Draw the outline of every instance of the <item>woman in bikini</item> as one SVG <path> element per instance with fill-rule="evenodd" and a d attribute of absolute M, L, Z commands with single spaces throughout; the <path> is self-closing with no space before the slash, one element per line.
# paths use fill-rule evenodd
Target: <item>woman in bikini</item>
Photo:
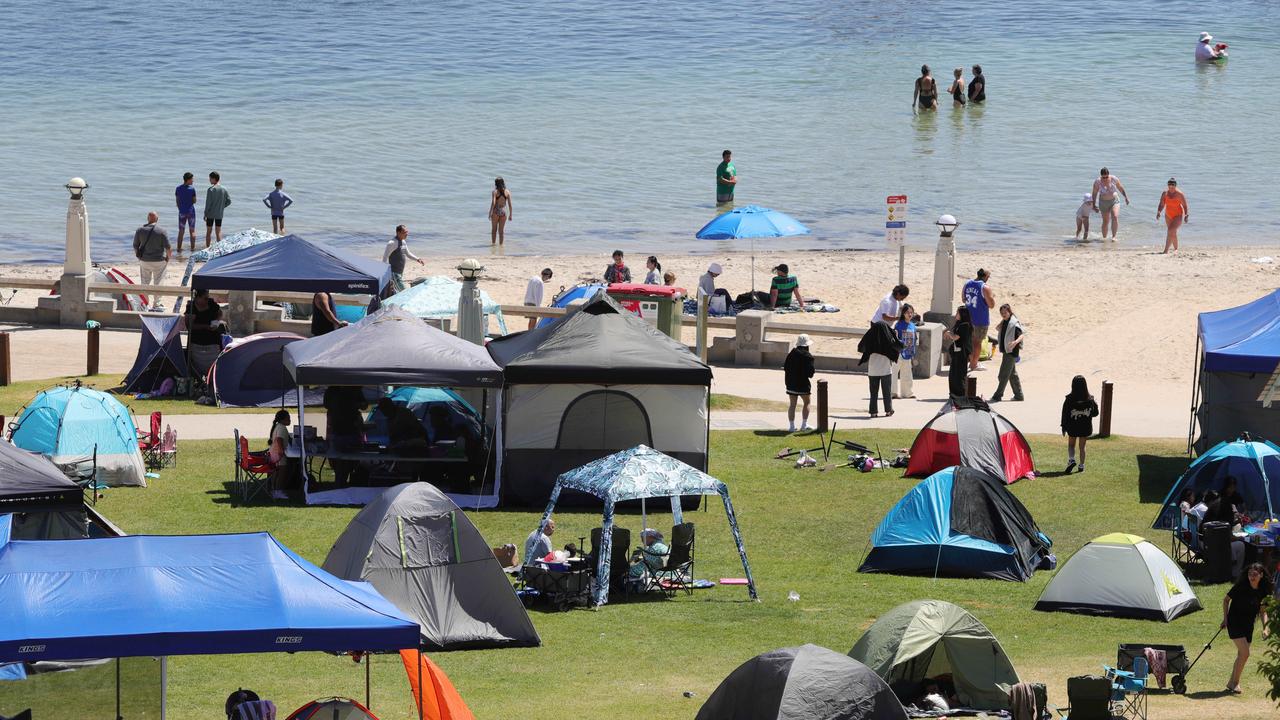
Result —
<path fill-rule="evenodd" d="M 1163 211 L 1167 225 L 1166 243 L 1162 254 L 1178 251 L 1178 231 L 1183 223 L 1189 221 L 1189 208 L 1186 197 L 1177 187 L 1177 182 L 1175 178 L 1170 178 L 1167 185 L 1167 189 L 1162 195 L 1159 202 L 1156 215 L 1158 221 Z"/>
<path fill-rule="evenodd" d="M 948 91 L 953 98 L 953 106 L 960 109 L 966 105 L 966 84 L 963 78 L 963 68 L 954 68 L 954 79 Z"/>
<path fill-rule="evenodd" d="M 1111 238 L 1115 241 L 1118 228 L 1118 217 L 1119 213 L 1117 192 L 1123 196 L 1126 206 L 1130 203 L 1123 185 L 1116 177 L 1110 175 L 1108 168 L 1104 167 L 1100 169 L 1100 176 L 1094 183 L 1091 195 L 1094 209 L 1100 212 L 1102 219 L 1102 239 L 1106 239 L 1108 226 L 1111 228 Z"/>
<path fill-rule="evenodd" d="M 505 225 L 508 220 L 513 218 L 513 208 L 510 190 L 506 190 L 505 181 L 501 176 L 494 180 L 495 188 L 491 195 L 491 206 L 489 210 L 489 218 L 491 222 L 491 244 L 504 245 L 505 237 Z"/>
<path fill-rule="evenodd" d="M 921 69 L 921 76 L 915 82 L 912 105 L 914 115 L 917 111 L 917 106 L 923 110 L 937 110 L 937 92 L 936 81 L 932 78 L 929 66 L 924 64 Z"/>

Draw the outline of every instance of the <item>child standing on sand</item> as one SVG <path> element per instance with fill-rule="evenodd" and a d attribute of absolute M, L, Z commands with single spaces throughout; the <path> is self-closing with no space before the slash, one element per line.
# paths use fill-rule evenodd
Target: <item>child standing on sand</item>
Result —
<path fill-rule="evenodd" d="M 1089 193 L 1084 193 L 1082 203 L 1078 208 L 1076 214 L 1076 238 L 1079 239 L 1083 229 L 1083 239 L 1087 241 L 1088 239 L 1090 224 L 1090 217 L 1094 210 L 1092 202 L 1092 195 Z"/>
<path fill-rule="evenodd" d="M 1099 414 L 1098 406 L 1088 390 L 1086 378 L 1077 374 L 1072 381 L 1071 392 L 1065 397 L 1061 414 L 1061 426 L 1063 434 L 1069 437 L 1068 454 L 1068 462 L 1065 473 L 1070 473 L 1077 465 L 1075 457 L 1077 441 L 1079 445 L 1079 472 L 1085 472 L 1085 450 L 1086 442 L 1093 432 L 1092 418 Z"/>

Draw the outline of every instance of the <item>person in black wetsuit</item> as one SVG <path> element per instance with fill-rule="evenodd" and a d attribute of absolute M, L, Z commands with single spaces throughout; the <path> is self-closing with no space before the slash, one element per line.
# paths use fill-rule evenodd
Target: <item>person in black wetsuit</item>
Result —
<path fill-rule="evenodd" d="M 972 103 L 984 103 L 986 98 L 985 93 L 985 78 L 982 72 L 981 66 L 976 64 L 972 66 L 972 78 L 969 83 L 967 91 L 968 93 L 968 100 Z"/>
<path fill-rule="evenodd" d="M 1226 690 L 1231 693 L 1240 694 L 1239 682 L 1249 655 L 1255 621 L 1261 615 L 1263 626 L 1263 638 L 1269 637 L 1268 618 L 1263 602 L 1271 595 L 1272 586 L 1261 563 L 1253 563 L 1247 567 L 1244 573 L 1223 599 L 1223 621 L 1221 627 L 1226 629 L 1237 650 L 1237 656 Z"/>

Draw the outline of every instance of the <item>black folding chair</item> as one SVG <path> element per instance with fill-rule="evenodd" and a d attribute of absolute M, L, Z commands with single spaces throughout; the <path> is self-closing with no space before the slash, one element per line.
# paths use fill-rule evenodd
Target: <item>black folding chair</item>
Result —
<path fill-rule="evenodd" d="M 611 593 L 625 593 L 624 583 L 629 569 L 629 555 L 631 543 L 631 534 L 629 529 L 614 526 L 612 533 L 609 586 Z M 602 535 L 602 527 L 592 528 L 590 535 L 591 543 L 591 550 L 589 554 L 590 565 L 594 572 L 597 562 Z"/>
<path fill-rule="evenodd" d="M 691 596 L 693 589 L 693 575 L 695 536 L 694 522 L 688 522 L 673 526 L 671 534 L 670 552 L 663 567 L 651 573 L 656 582 L 657 587 L 670 597 L 674 597 L 677 591 L 681 589 Z"/>

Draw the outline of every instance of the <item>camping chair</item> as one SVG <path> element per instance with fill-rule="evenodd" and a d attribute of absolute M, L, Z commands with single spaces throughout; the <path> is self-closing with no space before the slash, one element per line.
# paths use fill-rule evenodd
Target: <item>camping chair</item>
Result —
<path fill-rule="evenodd" d="M 1116 705 L 1120 715 L 1133 720 L 1146 720 L 1148 663 L 1145 657 L 1134 657 L 1132 671 L 1126 671 L 1106 666 L 1107 677 L 1111 680 L 1113 693 L 1112 700 Z"/>
<path fill-rule="evenodd" d="M 241 502 L 247 502 L 260 493 L 268 493 L 271 476 L 275 467 L 265 452 L 249 452 L 247 437 L 240 435 L 237 428 L 234 433 L 236 451 L 235 468 L 235 491 Z"/>
<path fill-rule="evenodd" d="M 1201 545 L 1199 535 L 1200 518 L 1193 513 L 1180 513 L 1179 527 L 1174 530 L 1172 544 L 1173 557 L 1176 562 L 1185 565 L 1199 564 L 1203 562 L 1201 555 Z"/>
<path fill-rule="evenodd" d="M 160 464 L 161 467 L 176 467 L 177 463 L 177 432 L 170 426 L 166 425 L 159 452 Z"/>
<path fill-rule="evenodd" d="M 650 575 L 657 587 L 670 597 L 674 597 L 677 590 L 682 589 L 691 596 L 693 589 L 693 572 L 695 535 L 693 523 L 688 522 L 673 526 L 671 536 L 670 553 L 667 557 L 664 567 L 655 571 Z"/>
<path fill-rule="evenodd" d="M 1064 708 L 1054 708 L 1064 720 L 1112 720 L 1111 703 L 1113 691 L 1111 681 L 1105 677 L 1093 676 L 1079 676 L 1067 678 L 1067 691 L 1069 706 Z"/>
<path fill-rule="evenodd" d="M 624 583 L 629 567 L 629 559 L 631 540 L 631 534 L 629 529 L 615 526 L 612 533 L 611 558 L 609 585 L 611 593 L 625 593 Z M 591 541 L 590 564 L 593 570 L 597 567 L 596 563 L 602 536 L 602 528 L 596 527 L 591 530 L 590 537 Z"/>
<path fill-rule="evenodd" d="M 146 432 L 140 430 L 137 432 L 139 449 L 142 454 L 147 469 L 157 469 L 162 467 L 161 448 L 163 441 L 161 426 L 162 413 L 158 411 L 150 413 L 150 429 Z"/>

